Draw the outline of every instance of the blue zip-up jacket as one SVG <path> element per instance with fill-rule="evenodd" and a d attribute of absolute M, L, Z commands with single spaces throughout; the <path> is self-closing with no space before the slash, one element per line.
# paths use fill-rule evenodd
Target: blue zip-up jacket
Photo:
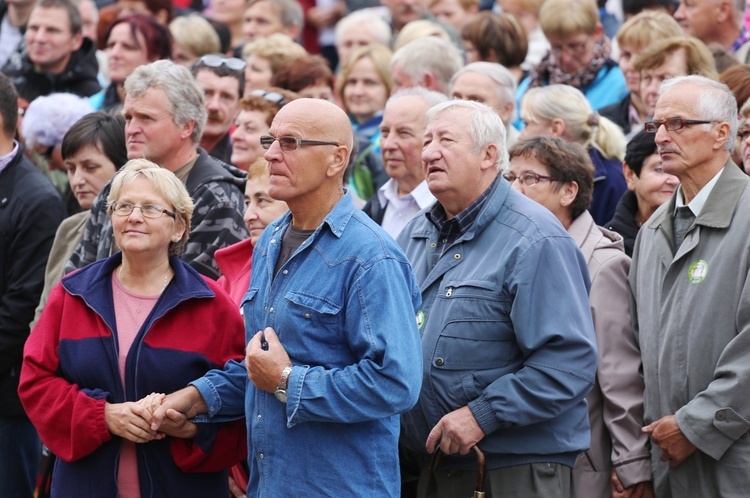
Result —
<path fill-rule="evenodd" d="M 232 359 L 241 358 L 243 353 L 242 320 L 235 306 L 217 284 L 203 277 L 177 257 L 169 258 L 175 274 L 137 334 L 126 360 L 124 389 L 119 373 L 117 332 L 112 293 L 112 274 L 121 261 L 121 252 L 64 278 L 53 290 L 39 322 L 26 343 L 19 392 L 23 405 L 45 444 L 58 456 L 52 480 L 52 495 L 58 497 L 117 497 L 117 469 L 122 440 L 108 432 L 104 416 L 105 403 L 136 401 L 153 392 L 170 393 L 186 386 L 188 382 Z M 224 424 L 200 424 L 196 438 L 188 440 L 167 438 L 136 445 L 141 498 L 214 497 L 228 496 L 227 468 L 244 458 L 246 437 L 242 421 Z"/>
<path fill-rule="evenodd" d="M 597 362 L 597 351 L 588 298 L 589 278 L 587 264 L 575 242 L 547 209 L 511 189 L 506 179 L 498 178 L 472 227 L 445 250 L 433 269 L 430 263 L 439 232 L 423 213 L 410 222 L 398 238 L 415 270 L 422 291 L 424 323 L 421 329 L 423 356 L 423 387 L 416 407 L 402 416 L 402 442 L 412 451 L 426 456 L 425 444 L 430 431 L 444 415 L 468 405 L 486 437 L 478 443 L 486 456 L 489 469 L 532 463 L 558 463 L 573 467 L 577 453 L 590 447 L 589 424 L 585 397 L 594 384 Z M 471 455 L 444 459 L 447 466 L 475 470 L 477 460 Z"/>

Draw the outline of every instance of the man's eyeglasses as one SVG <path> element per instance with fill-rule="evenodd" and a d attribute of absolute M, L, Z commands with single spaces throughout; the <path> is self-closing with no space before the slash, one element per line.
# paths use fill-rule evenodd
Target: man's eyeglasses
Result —
<path fill-rule="evenodd" d="M 644 123 L 644 130 L 649 133 L 656 133 L 661 126 L 664 125 L 667 131 L 675 131 L 687 126 L 702 124 L 709 124 L 717 121 L 705 120 L 694 120 L 674 117 L 663 120 L 655 120 Z"/>
<path fill-rule="evenodd" d="M 235 71 L 244 71 L 247 63 L 241 59 L 233 57 L 229 57 L 213 54 L 205 55 L 200 58 L 194 63 L 194 67 L 206 66 L 212 68 L 218 68 L 224 65 L 229 69 Z"/>
<path fill-rule="evenodd" d="M 506 172 L 502 175 L 508 182 L 512 184 L 517 179 L 521 185 L 528 186 L 532 186 L 542 181 L 559 181 L 555 178 L 551 177 L 529 172 L 517 176 L 510 172 Z"/>
<path fill-rule="evenodd" d="M 133 212 L 135 208 L 139 209 L 144 217 L 153 219 L 160 218 L 165 214 L 176 220 L 176 214 L 169 211 L 158 205 L 147 204 L 142 206 L 135 205 L 130 203 L 116 202 L 110 208 L 113 214 L 119 216 L 129 216 Z"/>
<path fill-rule="evenodd" d="M 337 146 L 341 145 L 335 142 L 300 139 L 289 136 L 275 137 L 266 135 L 260 137 L 260 144 L 265 149 L 269 149 L 274 142 L 274 141 L 278 141 L 282 151 L 293 151 L 302 146 L 311 146 L 332 145 Z"/>
<path fill-rule="evenodd" d="M 281 93 L 263 90 L 264 89 L 257 89 L 253 91 L 248 95 L 262 98 L 272 103 L 282 107 L 286 104 L 285 97 Z"/>

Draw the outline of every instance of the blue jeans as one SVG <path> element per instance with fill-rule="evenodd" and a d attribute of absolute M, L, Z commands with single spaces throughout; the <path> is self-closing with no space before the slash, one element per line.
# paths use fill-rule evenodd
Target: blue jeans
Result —
<path fill-rule="evenodd" d="M 32 498 L 41 459 L 41 443 L 37 433 L 31 422 L 26 417 L 0 417 L 0 497 Z"/>

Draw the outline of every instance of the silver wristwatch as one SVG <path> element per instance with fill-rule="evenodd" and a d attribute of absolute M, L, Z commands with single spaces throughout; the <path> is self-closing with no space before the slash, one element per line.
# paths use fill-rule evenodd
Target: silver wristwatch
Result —
<path fill-rule="evenodd" d="M 287 402 L 287 390 L 289 377 L 292 371 L 293 367 L 290 365 L 283 369 L 280 379 L 279 385 L 274 393 L 275 396 L 280 402 L 285 403 Z"/>

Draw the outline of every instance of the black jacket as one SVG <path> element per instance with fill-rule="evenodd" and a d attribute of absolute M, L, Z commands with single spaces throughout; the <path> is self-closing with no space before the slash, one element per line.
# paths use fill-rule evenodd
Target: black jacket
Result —
<path fill-rule="evenodd" d="M 22 43 L 18 50 L 12 54 L 1 71 L 11 78 L 18 92 L 19 96 L 29 102 L 40 96 L 44 96 L 54 93 L 70 93 L 84 97 L 88 97 L 100 91 L 101 88 L 97 78 L 98 72 L 98 63 L 96 57 L 96 48 L 90 39 L 84 38 L 81 47 L 73 53 L 64 71 L 55 75 L 37 71 L 28 56 L 25 43 Z"/>
<path fill-rule="evenodd" d="M 637 198 L 634 192 L 628 190 L 621 198 L 617 205 L 613 219 L 603 226 L 621 235 L 624 240 L 625 251 L 628 256 L 632 257 L 635 240 L 639 231 L 639 228 L 636 221 L 636 214 L 638 210 Z"/>
<path fill-rule="evenodd" d="M 24 344 L 30 332 L 29 325 L 33 319 L 43 287 L 46 264 L 57 228 L 64 217 L 64 209 L 60 195 L 45 176 L 23 156 L 21 146 L 9 165 L 0 172 L 0 416 L 22 416 L 24 412 L 17 395 L 17 391 Z"/>
<path fill-rule="evenodd" d="M 629 92 L 628 95 L 618 102 L 599 109 L 598 112 L 601 116 L 608 118 L 620 127 L 626 135 L 631 132 L 631 124 L 629 118 L 629 107 L 631 103 L 631 95 Z"/>

